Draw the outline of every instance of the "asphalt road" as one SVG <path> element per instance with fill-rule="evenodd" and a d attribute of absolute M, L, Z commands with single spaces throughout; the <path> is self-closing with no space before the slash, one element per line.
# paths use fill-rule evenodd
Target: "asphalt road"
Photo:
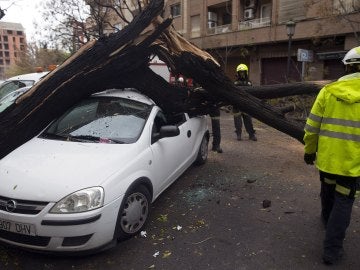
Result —
<path fill-rule="evenodd" d="M 296 140 L 254 120 L 258 142 L 249 141 L 245 135 L 243 141 L 236 141 L 231 115 L 224 113 L 221 118 L 223 154 L 211 152 L 207 163 L 200 167 L 192 167 L 165 192 L 158 199 L 153 205 L 150 219 L 144 232 L 146 237 L 139 236 L 119 244 L 114 248 L 102 253 L 84 257 L 58 257 L 35 254 L 0 246 L 0 269 L 57 269 L 61 270 L 122 269 L 130 270 L 151 269 L 173 270 L 202 269 L 226 270 L 283 269 L 325 269 L 330 268 L 322 264 L 321 258 L 324 230 L 320 220 L 320 206 L 318 174 L 314 166 L 307 166 L 303 161 L 303 146 Z M 360 262 L 358 258 L 360 243 L 360 218 L 359 201 L 354 204 L 353 216 L 345 243 L 345 258 L 338 264 L 330 269 L 360 269 Z M 271 202 L 269 207 L 264 208 L 264 199 Z"/>

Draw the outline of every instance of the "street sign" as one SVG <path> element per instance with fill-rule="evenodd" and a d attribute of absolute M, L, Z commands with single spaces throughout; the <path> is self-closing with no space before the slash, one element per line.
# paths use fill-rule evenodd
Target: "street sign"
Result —
<path fill-rule="evenodd" d="M 313 62 L 313 52 L 312 50 L 298 49 L 297 56 L 297 60 L 301 62 Z"/>

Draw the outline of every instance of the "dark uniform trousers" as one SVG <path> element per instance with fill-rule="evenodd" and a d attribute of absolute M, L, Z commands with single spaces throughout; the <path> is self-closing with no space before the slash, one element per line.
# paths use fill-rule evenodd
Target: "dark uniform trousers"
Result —
<path fill-rule="evenodd" d="M 221 138 L 220 123 L 220 110 L 219 108 L 215 108 L 210 114 L 211 120 L 212 130 L 213 136 L 213 140 L 212 142 L 213 148 L 219 147 L 221 142 Z"/>
<path fill-rule="evenodd" d="M 331 257 L 339 256 L 343 248 L 343 239 L 344 241 L 346 231 L 350 223 L 352 209 L 355 197 L 360 189 L 360 178 L 352 177 L 347 177 L 320 172 L 321 190 L 320 196 L 321 196 L 322 213 L 322 218 L 326 226 L 326 234 L 324 242 L 324 254 Z"/>
<path fill-rule="evenodd" d="M 255 134 L 255 131 L 253 127 L 252 118 L 248 115 L 244 113 L 240 112 L 241 111 L 237 108 L 235 107 L 233 108 L 234 120 L 234 125 L 236 130 L 235 131 L 237 135 L 241 135 L 242 131 L 242 122 L 244 122 L 244 125 L 246 130 L 250 137 L 251 136 Z"/>

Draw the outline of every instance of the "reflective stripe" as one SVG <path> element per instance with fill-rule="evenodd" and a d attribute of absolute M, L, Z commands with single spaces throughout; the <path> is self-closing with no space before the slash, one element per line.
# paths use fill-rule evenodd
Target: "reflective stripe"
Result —
<path fill-rule="evenodd" d="M 326 130 L 321 130 L 319 134 L 320 136 L 324 136 L 334 138 L 346 140 L 357 141 L 355 142 L 360 142 L 360 135 L 350 134 L 345 133 L 341 132 L 338 132 Z"/>
<path fill-rule="evenodd" d="M 318 122 L 322 122 L 322 117 L 320 117 L 314 114 L 310 113 L 308 117 L 309 118 L 314 121 Z"/>
<path fill-rule="evenodd" d="M 308 124 L 305 125 L 305 130 L 313 133 L 319 134 L 320 130 L 320 128 L 317 128 L 312 126 Z"/>
<path fill-rule="evenodd" d="M 324 182 L 327 184 L 334 185 L 336 184 L 336 180 L 331 179 L 327 178 L 324 178 Z"/>
<path fill-rule="evenodd" d="M 335 118 L 323 118 L 322 123 L 329 124 L 339 125 L 343 126 L 350 127 L 360 128 L 360 123 L 359 121 L 347 120 Z"/>
<path fill-rule="evenodd" d="M 311 113 L 310 113 L 308 117 L 310 119 L 316 122 L 318 122 L 326 124 L 331 124 L 343 126 L 347 127 L 351 127 L 360 128 L 360 122 L 358 121 L 341 119 L 339 118 L 334 118 L 320 117 Z"/>
<path fill-rule="evenodd" d="M 338 185 L 337 184 L 335 190 L 341 194 L 348 196 L 349 196 L 350 192 L 350 188 L 349 190 L 348 188 Z M 354 197 L 356 198 L 360 195 L 360 191 L 357 190 L 355 193 Z"/>

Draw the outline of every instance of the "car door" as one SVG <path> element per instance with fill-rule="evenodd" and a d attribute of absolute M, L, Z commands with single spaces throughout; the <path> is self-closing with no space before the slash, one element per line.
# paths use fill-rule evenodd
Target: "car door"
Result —
<path fill-rule="evenodd" d="M 188 166 L 189 155 L 191 152 L 191 145 L 189 142 L 192 132 L 187 128 L 186 121 L 179 126 L 180 133 L 179 136 L 163 138 L 159 140 L 152 140 L 151 144 L 151 148 L 153 155 L 152 165 L 155 179 L 152 180 L 155 182 L 154 189 L 155 193 L 161 192 L 163 190 L 177 178 Z M 162 111 L 158 111 L 154 119 L 152 130 L 152 136 L 160 130 L 161 126 L 169 124 L 169 123 Z"/>

